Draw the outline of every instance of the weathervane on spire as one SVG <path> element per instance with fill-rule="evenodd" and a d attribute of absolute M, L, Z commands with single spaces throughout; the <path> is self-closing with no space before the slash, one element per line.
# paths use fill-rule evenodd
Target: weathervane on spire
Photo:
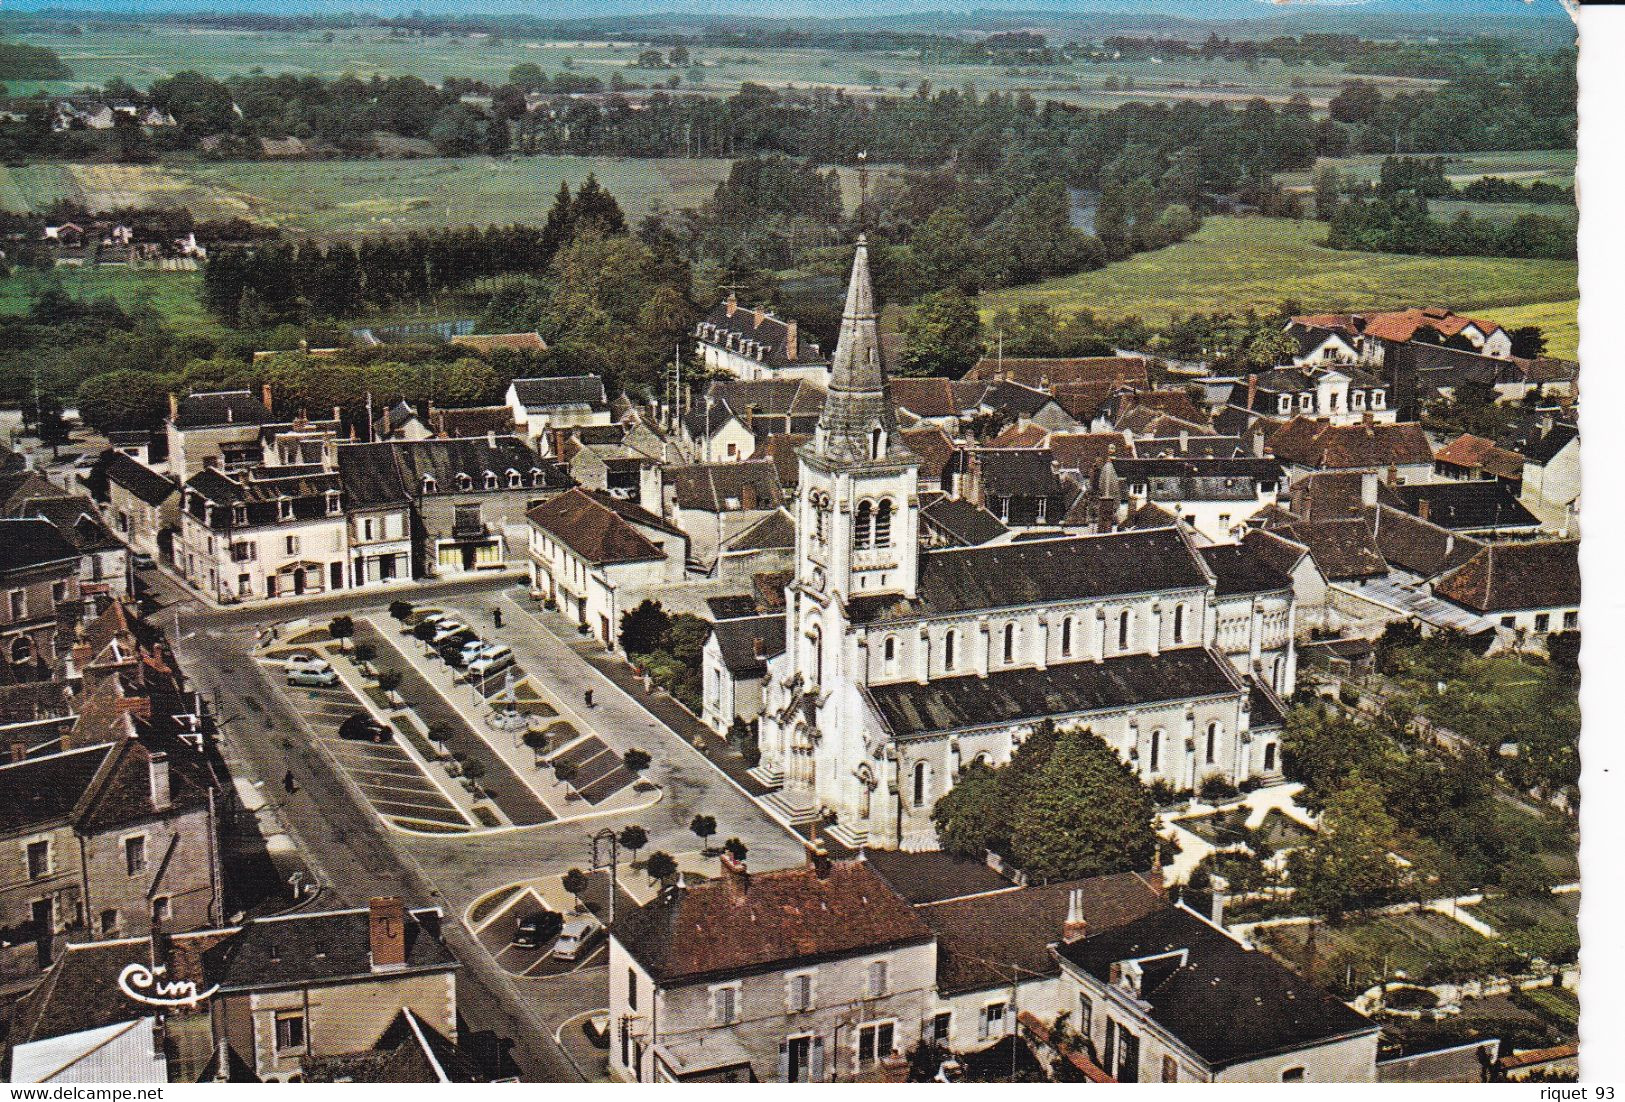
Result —
<path fill-rule="evenodd" d="M 867 150 L 857 152 L 858 166 L 858 180 L 860 192 L 860 201 L 858 209 L 859 227 L 861 232 L 866 230 L 867 208 L 867 181 L 866 166 L 868 155 Z"/>

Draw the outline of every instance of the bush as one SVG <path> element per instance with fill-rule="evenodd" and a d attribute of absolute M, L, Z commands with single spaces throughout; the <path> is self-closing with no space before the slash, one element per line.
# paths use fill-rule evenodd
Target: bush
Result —
<path fill-rule="evenodd" d="M 1153 802 L 1158 808 L 1170 806 L 1178 800 L 1178 794 L 1172 784 L 1165 780 L 1159 779 L 1148 785 L 1148 791 Z"/>
<path fill-rule="evenodd" d="M 395 670 L 379 670 L 376 676 L 376 681 L 380 690 L 387 694 L 394 693 L 400 686 L 402 679 L 402 674 Z"/>
<path fill-rule="evenodd" d="M 731 837 L 723 844 L 722 851 L 736 862 L 744 862 L 748 854 L 748 848 L 738 837 Z"/>
<path fill-rule="evenodd" d="M 635 774 L 640 773 L 651 764 L 651 757 L 646 751 L 636 748 L 627 750 L 623 755 L 622 762 L 627 770 Z"/>
<path fill-rule="evenodd" d="M 410 602 L 398 599 L 390 602 L 388 609 L 389 615 L 397 621 L 403 624 L 414 614 L 415 608 Z"/>
<path fill-rule="evenodd" d="M 1221 803 L 1235 798 L 1240 794 L 1240 790 L 1220 775 L 1214 775 L 1203 780 L 1198 789 L 1201 799 L 1208 803 Z"/>

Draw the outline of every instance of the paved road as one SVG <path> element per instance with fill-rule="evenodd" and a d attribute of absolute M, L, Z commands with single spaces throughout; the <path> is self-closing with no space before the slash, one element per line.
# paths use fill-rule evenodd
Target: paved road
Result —
<path fill-rule="evenodd" d="M 214 699 L 232 757 L 280 798 L 279 813 L 300 851 L 328 887 L 322 905 L 363 905 L 374 895 L 401 895 L 413 905 L 443 905 L 451 918 L 460 918 L 461 907 L 441 890 L 433 876 L 393 839 L 364 801 L 311 742 L 311 734 L 247 651 L 253 644 L 252 618 L 205 615 L 203 627 L 183 612 L 176 654 L 200 691 Z M 511 1040 L 509 1054 L 526 1081 L 574 1081 L 578 1076 L 551 1036 L 553 1022 L 536 990 L 521 991 L 456 920 L 445 925 L 447 942 L 464 966 L 459 979 L 459 1007 L 472 1035 L 496 1046 Z M 291 796 L 283 795 L 279 780 L 285 770 L 293 772 L 298 788 Z"/>
<path fill-rule="evenodd" d="M 417 587 L 407 599 L 457 610 L 489 632 L 492 608 L 502 607 L 506 626 L 495 634 L 514 649 L 519 664 L 565 706 L 564 718 L 602 738 L 616 753 L 637 745 L 654 758 L 647 775 L 664 791 L 659 803 L 639 811 L 530 826 L 474 838 L 406 838 L 387 832 L 354 787 L 313 743 L 313 733 L 259 663 L 248 657 L 257 625 L 307 614 L 318 622 L 338 613 L 382 612 L 395 594 L 355 594 L 263 608 L 215 610 L 198 607 L 171 579 L 158 577 L 152 586 L 164 620 L 174 622 L 178 657 L 199 688 L 215 701 L 233 761 L 280 798 L 283 771 L 293 772 L 299 790 L 282 800 L 279 812 L 300 849 L 330 887 L 329 903 L 358 905 L 377 894 L 401 894 L 415 905 L 440 904 L 454 920 L 476 898 L 497 887 L 590 864 L 590 835 L 636 821 L 650 833 L 648 851 L 684 852 L 695 847 L 688 823 L 700 810 L 717 817 L 719 838 L 741 837 L 758 868 L 784 867 L 806 860 L 803 841 L 775 820 L 712 763 L 547 628 L 512 578 L 489 577 Z M 493 1043 L 511 1037 L 519 1075 L 529 1081 L 575 1080 L 578 1074 L 553 1037 L 561 1022 L 605 1005 L 605 977 L 601 966 L 547 979 L 514 978 L 456 921 L 446 924 L 448 942 L 464 965 L 458 998 L 471 1032 Z M 584 690 L 593 689 L 596 707 L 581 707 Z"/>

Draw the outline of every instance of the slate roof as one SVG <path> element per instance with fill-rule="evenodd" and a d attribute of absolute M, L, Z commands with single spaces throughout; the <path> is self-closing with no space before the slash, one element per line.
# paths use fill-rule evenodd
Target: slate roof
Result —
<path fill-rule="evenodd" d="M 1384 496 L 1392 495 L 1408 511 L 1442 527 L 1454 530 L 1474 530 L 1498 527 L 1517 528 L 1532 528 L 1540 525 L 1540 520 L 1519 502 L 1517 493 L 1509 483 L 1499 480 L 1436 483 L 1388 487 Z"/>
<path fill-rule="evenodd" d="M 1529 542 L 1500 542 L 1487 544 L 1466 562 L 1442 576 L 1433 586 L 1435 595 L 1482 614 L 1580 605 L 1581 587 L 1577 540 Z"/>
<path fill-rule="evenodd" d="M 995 891 L 1007 891 L 1015 886 L 1011 880 L 995 871 L 982 860 L 954 855 L 942 850 L 910 851 L 882 849 L 863 851 L 863 860 L 912 905 L 932 903 Z"/>
<path fill-rule="evenodd" d="M 1061 958 L 1103 983 L 1110 983 L 1112 967 L 1117 962 L 1183 950 L 1188 954 L 1184 962 L 1140 994 L 1139 999 L 1148 1015 L 1216 1069 L 1344 1037 L 1374 1032 L 1380 1027 L 1264 954 L 1247 949 L 1182 907 L 1163 907 L 1143 917 L 1058 947 Z"/>
<path fill-rule="evenodd" d="M 431 410 L 429 427 L 437 435 L 452 438 L 462 438 L 484 436 L 494 432 L 500 436 L 512 435 L 515 430 L 512 409 L 505 405 L 443 409 L 436 408 Z"/>
<path fill-rule="evenodd" d="M 798 449 L 812 439 L 810 434 L 794 433 L 773 434 L 759 442 L 753 458 L 764 458 L 773 463 L 780 486 L 788 492 L 794 490 L 799 480 L 799 462 Z"/>
<path fill-rule="evenodd" d="M 1265 562 L 1276 572 L 1289 576 L 1308 553 L 1307 547 L 1289 539 L 1278 532 L 1254 529 L 1245 533 L 1240 542 L 1255 557 Z"/>
<path fill-rule="evenodd" d="M 732 332 L 744 338 L 756 341 L 764 346 L 763 363 L 780 368 L 792 364 L 813 365 L 828 362 L 822 355 L 818 345 L 798 333 L 796 354 L 793 360 L 788 355 L 788 323 L 765 310 L 760 312 L 739 305 L 735 300 L 719 303 L 706 317 L 700 326 L 711 325 L 725 332 Z M 701 337 L 710 343 L 726 346 L 725 336 Z"/>
<path fill-rule="evenodd" d="M 980 405 L 985 409 L 1007 413 L 1019 417 L 1032 417 L 1055 400 L 1047 391 L 1012 382 L 994 382 L 987 387 L 980 399 Z"/>
<path fill-rule="evenodd" d="M 767 660 L 786 652 L 786 616 L 781 614 L 724 620 L 713 625 L 725 668 L 735 675 L 758 675 L 765 672 Z"/>
<path fill-rule="evenodd" d="M 929 426 L 922 428 L 903 430 L 900 435 L 906 448 L 918 458 L 921 474 L 928 479 L 939 480 L 949 472 L 956 458 L 957 451 L 954 441 L 940 428 Z"/>
<path fill-rule="evenodd" d="M 928 942 L 933 933 L 912 907 L 861 860 L 832 861 L 824 878 L 809 866 L 748 875 L 742 886 L 727 874 L 662 896 L 641 907 L 622 911 L 612 928 L 613 935 L 658 985 L 676 986 Z"/>
<path fill-rule="evenodd" d="M 392 441 L 361 445 L 340 445 L 337 449 L 338 472 L 346 494 L 346 507 L 353 508 L 405 503 L 420 494 L 425 474 L 432 478 L 437 496 L 509 491 L 508 471 L 519 472 L 525 490 L 559 491 L 575 484 L 561 465 L 541 457 L 516 436 L 481 437 Z M 498 475 L 497 490 L 485 490 L 485 472 Z M 458 489 L 458 474 L 466 474 L 471 482 L 469 489 Z"/>
<path fill-rule="evenodd" d="M 987 543 L 1005 534 L 1008 529 L 987 509 L 960 498 L 940 497 L 921 509 L 920 516 L 922 521 L 954 543 L 963 546 L 972 546 Z"/>
<path fill-rule="evenodd" d="M 713 512 L 731 512 L 749 509 L 775 509 L 781 504 L 782 496 L 776 467 L 768 460 L 750 460 L 745 462 L 700 464 L 669 468 L 665 473 L 679 509 Z M 755 500 L 747 505 L 747 489 Z"/>
<path fill-rule="evenodd" d="M 0 518 L 0 573 L 78 560 L 79 552 L 49 520 L 35 518 Z"/>
<path fill-rule="evenodd" d="M 586 407 L 596 410 L 608 410 L 608 403 L 602 379 L 594 374 L 514 379 L 512 385 L 519 401 L 529 412 L 564 407 Z"/>
<path fill-rule="evenodd" d="M 108 746 L 100 745 L 0 766 L 0 834 L 9 835 L 36 829 L 42 825 L 67 820 L 108 755 Z"/>
<path fill-rule="evenodd" d="M 1163 529 L 1042 539 L 1016 544 L 922 551 L 916 597 L 913 601 L 888 596 L 856 597 L 849 602 L 849 615 L 855 624 L 936 617 L 976 610 L 1037 606 L 1099 597 L 1207 587 L 1207 577 L 1198 558 L 1175 529 Z"/>
<path fill-rule="evenodd" d="M 1221 597 L 1246 594 L 1275 592 L 1292 588 L 1292 578 L 1276 566 L 1274 557 L 1260 550 L 1256 542 L 1250 546 L 1246 542 L 1235 544 L 1219 544 L 1200 548 L 1199 553 L 1216 577 L 1216 595 Z"/>
<path fill-rule="evenodd" d="M 236 424 L 264 425 L 273 421 L 272 413 L 260 399 L 247 390 L 195 393 L 179 399 L 175 424 L 180 429 L 196 429 Z"/>
<path fill-rule="evenodd" d="M 984 500 L 997 497 L 1058 496 L 1066 492 L 1066 487 L 1054 467 L 1052 458 L 1048 452 L 1021 448 L 1011 449 L 980 448 L 975 451 L 976 466 Z"/>
<path fill-rule="evenodd" d="M 547 533 L 578 556 L 595 565 L 658 560 L 665 557 L 665 551 L 636 528 L 633 523 L 670 533 L 672 529 L 661 519 L 633 504 L 600 492 L 577 487 L 536 506 L 526 514 L 532 525 Z"/>
<path fill-rule="evenodd" d="M 786 509 L 781 507 L 724 542 L 725 550 L 745 552 L 752 551 L 793 549 L 795 545 L 795 525 L 793 517 Z"/>
<path fill-rule="evenodd" d="M 1133 654 L 1109 658 L 1102 662 L 1083 661 L 1051 666 L 1045 670 L 1022 668 L 933 680 L 924 685 L 913 682 L 866 686 L 862 691 L 890 733 L 898 737 L 1000 725 L 1052 717 L 1072 716 L 1137 706 L 1237 694 L 1239 690 L 1227 663 L 1203 647 L 1164 651 L 1157 655 Z"/>
<path fill-rule="evenodd" d="M 1355 471 L 1316 471 L 1294 480 L 1288 492 L 1293 514 L 1309 521 L 1336 520 L 1359 516 L 1365 507 L 1364 494 L 1364 481 L 1368 472 Z"/>
<path fill-rule="evenodd" d="M 890 379 L 890 393 L 895 406 L 918 417 L 931 419 L 956 417 L 974 406 L 974 401 L 967 406 L 960 400 L 960 394 L 971 395 L 968 388 L 958 387 L 950 380 L 938 377 L 898 377 Z"/>
<path fill-rule="evenodd" d="M 212 527 L 217 530 L 283 523 L 280 502 L 285 498 L 290 500 L 293 519 L 301 521 L 328 517 L 327 495 L 329 491 L 343 491 L 343 478 L 338 472 L 307 473 L 302 467 L 298 473 L 282 474 L 288 468 L 270 468 L 228 475 L 214 468 L 206 468 L 187 481 L 187 511 L 200 522 L 206 520 L 208 511 L 205 502 L 220 506 L 244 505 L 247 514 L 243 525 L 234 524 L 232 508 L 215 508 Z"/>
<path fill-rule="evenodd" d="M 1276 457 L 1305 467 L 1325 469 L 1382 468 L 1392 465 L 1432 464 L 1433 454 L 1422 425 L 1415 422 L 1406 422 L 1334 425 L 1303 418 L 1295 418 L 1268 438 L 1268 445 Z"/>
<path fill-rule="evenodd" d="M 204 952 L 204 960 L 210 982 L 218 983 L 224 992 L 317 984 L 372 977 L 369 909 L 361 908 L 255 920 Z M 417 971 L 451 971 L 460 965 L 438 936 L 440 916 L 436 909 L 407 911 L 405 967 L 390 974 Z"/>
<path fill-rule="evenodd" d="M 138 499 L 151 506 L 158 507 L 178 491 L 178 486 L 171 479 L 116 451 L 107 458 L 104 469 L 108 480 L 122 487 Z"/>
<path fill-rule="evenodd" d="M 1134 454 L 1134 449 L 1122 434 L 1115 432 L 1093 433 L 1073 433 L 1057 432 L 1049 434 L 1048 445 L 1052 458 L 1061 471 L 1078 471 L 1092 481 L 1102 465 L 1110 458 L 1128 457 Z"/>
<path fill-rule="evenodd" d="M 1244 457 L 1222 458 L 1156 458 L 1146 459 L 1125 457 L 1111 460 L 1112 471 L 1124 482 L 1156 484 L 1159 488 L 1166 485 L 1179 491 L 1174 495 L 1181 498 L 1194 497 L 1197 492 L 1210 493 L 1214 488 L 1203 484 L 1215 479 L 1235 479 L 1245 483 L 1236 489 L 1246 499 L 1255 496 L 1254 482 L 1279 482 L 1285 477 L 1281 463 L 1272 459 Z M 1152 496 L 1161 496 L 1156 489 Z"/>
<path fill-rule="evenodd" d="M 918 913 L 937 934 L 937 988 L 946 997 L 990 988 L 1009 990 L 1011 968 L 1019 968 L 1023 977 L 1059 975 L 1060 964 L 1047 947 L 1061 941 L 1073 890 L 1082 891 L 1082 913 L 1091 930 L 1109 930 L 1169 907 L 1165 899 L 1134 872 L 1001 891 L 917 906 Z"/>
<path fill-rule="evenodd" d="M 1252 677 L 1248 678 L 1250 730 L 1256 731 L 1268 728 L 1278 728 L 1285 725 L 1285 711 L 1279 697 L 1267 686 Z"/>
<path fill-rule="evenodd" d="M 1530 441 L 1527 445 L 1519 449 L 1528 461 L 1536 465 L 1545 465 L 1551 462 L 1561 450 L 1577 437 L 1578 433 L 1576 427 L 1559 421 L 1547 432 Z"/>

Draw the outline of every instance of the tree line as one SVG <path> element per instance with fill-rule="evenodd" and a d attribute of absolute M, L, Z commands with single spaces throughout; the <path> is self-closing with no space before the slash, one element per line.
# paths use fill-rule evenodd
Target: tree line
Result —
<path fill-rule="evenodd" d="M 1356 199 L 1339 204 L 1329 219 L 1328 247 L 1349 250 L 1443 256 L 1490 256 L 1532 258 L 1573 259 L 1577 256 L 1577 239 L 1573 221 L 1525 212 L 1510 220 L 1475 217 L 1464 211 L 1451 220 L 1430 217 L 1425 197 L 1398 195 L 1389 199 Z"/>

